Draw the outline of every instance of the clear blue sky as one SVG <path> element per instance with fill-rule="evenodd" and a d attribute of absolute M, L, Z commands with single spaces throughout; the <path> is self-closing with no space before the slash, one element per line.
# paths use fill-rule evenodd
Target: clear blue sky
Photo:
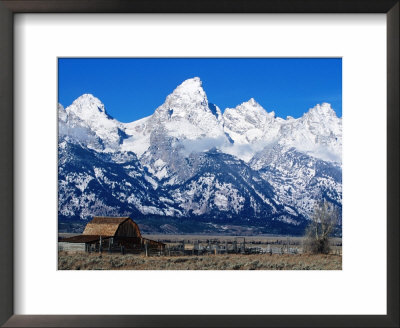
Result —
<path fill-rule="evenodd" d="M 277 116 L 285 118 L 289 115 L 297 118 L 317 103 L 330 102 L 338 117 L 342 117 L 342 62 L 340 58 L 309 59 L 239 58 L 222 59 L 214 58 L 145 58 L 60 58 L 58 62 L 58 93 L 59 101 L 65 108 L 83 93 L 90 93 L 99 98 L 105 105 L 107 112 L 112 116 L 122 122 L 130 122 L 152 114 L 157 107 L 163 103 L 166 97 L 184 80 L 197 76 L 201 79 L 209 101 L 219 106 L 222 111 L 227 107 L 233 107 L 253 97 L 269 112 L 274 110 Z"/>

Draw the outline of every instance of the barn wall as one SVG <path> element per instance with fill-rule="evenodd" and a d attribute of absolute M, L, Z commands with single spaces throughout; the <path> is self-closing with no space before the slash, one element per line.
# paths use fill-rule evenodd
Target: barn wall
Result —
<path fill-rule="evenodd" d="M 67 251 L 76 252 L 85 251 L 85 243 L 73 243 L 63 242 L 59 242 L 58 245 L 58 250 L 61 251 Z"/>

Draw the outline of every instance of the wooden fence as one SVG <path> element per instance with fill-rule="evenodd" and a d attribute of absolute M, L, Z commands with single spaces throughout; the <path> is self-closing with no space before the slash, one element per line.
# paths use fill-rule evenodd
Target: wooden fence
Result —
<path fill-rule="evenodd" d="M 234 239 L 228 240 L 209 239 L 205 240 L 177 240 L 168 243 L 164 241 L 165 247 L 147 244 L 128 245 L 107 243 L 87 245 L 83 250 L 81 245 L 68 249 L 65 246 L 61 247 L 59 242 L 59 249 L 69 251 L 85 251 L 91 253 L 103 253 L 138 254 L 149 256 L 175 256 L 231 254 L 299 254 L 303 253 L 303 247 L 302 242 L 288 238 L 285 240 L 280 240 L 264 242 L 246 240 L 245 237 L 235 237 Z M 342 255 L 342 244 L 337 242 L 335 243 L 331 242 L 331 254 Z"/>

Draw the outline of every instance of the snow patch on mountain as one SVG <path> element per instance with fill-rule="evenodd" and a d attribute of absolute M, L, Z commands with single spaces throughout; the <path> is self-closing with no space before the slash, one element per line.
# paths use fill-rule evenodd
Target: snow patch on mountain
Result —
<path fill-rule="evenodd" d="M 121 151 L 131 151 L 135 153 L 139 158 L 150 146 L 150 133 L 146 132 L 147 125 L 151 117 L 151 115 L 142 119 L 129 123 L 123 124 L 125 133 L 128 137 L 124 140 L 121 146 Z"/>

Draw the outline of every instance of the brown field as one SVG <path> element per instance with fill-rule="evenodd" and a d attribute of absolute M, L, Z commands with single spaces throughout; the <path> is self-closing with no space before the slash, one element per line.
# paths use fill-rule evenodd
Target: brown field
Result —
<path fill-rule="evenodd" d="M 342 257 L 338 255 L 284 254 L 228 254 L 214 255 L 192 256 L 154 256 L 148 257 L 141 255 L 126 254 L 124 255 L 119 254 L 79 253 L 75 253 L 59 252 L 58 265 L 58 270 L 342 270 Z"/>

